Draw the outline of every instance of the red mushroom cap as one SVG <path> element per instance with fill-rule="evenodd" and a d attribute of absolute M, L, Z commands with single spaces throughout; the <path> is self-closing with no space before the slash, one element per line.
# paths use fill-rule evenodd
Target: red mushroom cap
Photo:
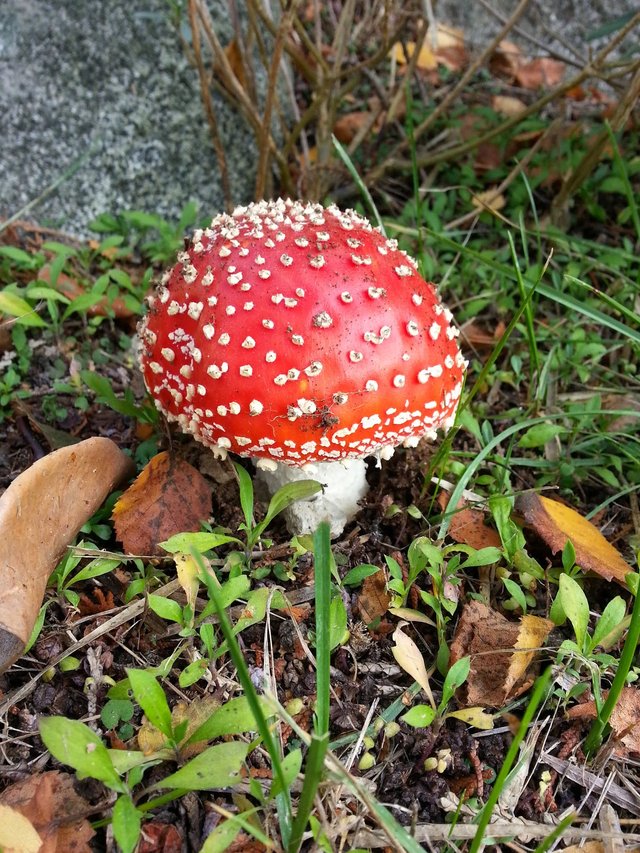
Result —
<path fill-rule="evenodd" d="M 140 326 L 142 368 L 146 385 L 160 410 L 208 447 L 298 465 L 367 456 L 402 443 L 412 446 L 424 435 L 434 437 L 436 428 L 451 426 L 461 391 L 465 362 L 459 351 L 450 312 L 439 303 L 434 286 L 420 278 L 413 260 L 357 213 L 287 200 L 255 203 L 215 217 L 208 229 L 198 231 L 149 301 L 150 311 Z"/>

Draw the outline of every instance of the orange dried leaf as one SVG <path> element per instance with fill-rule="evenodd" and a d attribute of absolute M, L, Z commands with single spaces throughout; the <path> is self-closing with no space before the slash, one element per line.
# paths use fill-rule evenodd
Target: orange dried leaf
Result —
<path fill-rule="evenodd" d="M 505 683 L 507 694 L 519 683 L 523 680 L 537 653 L 552 629 L 553 623 L 548 620 L 531 615 L 524 615 L 521 619 L 521 627 L 514 647 L 517 651 L 512 655 Z"/>
<path fill-rule="evenodd" d="M 224 49 L 225 54 L 234 75 L 244 90 L 247 88 L 247 83 L 242 50 L 235 37 Z"/>
<path fill-rule="evenodd" d="M 609 719 L 609 723 L 617 741 L 615 748 L 616 754 L 626 756 L 630 754 L 640 755 L 640 690 L 636 687 L 631 686 L 623 688 Z M 595 719 L 597 713 L 595 702 L 591 701 L 573 707 L 566 713 L 570 719 Z M 603 696 L 607 697 L 608 691 L 604 691 Z"/>
<path fill-rule="evenodd" d="M 457 542 L 479 549 L 487 547 L 501 547 L 501 540 L 497 532 L 485 524 L 485 515 L 482 510 L 470 508 L 463 499 L 458 504 L 458 508 L 451 516 L 448 532 L 449 536 Z M 438 502 L 443 512 L 448 508 L 449 496 L 447 492 L 441 491 L 438 496 Z"/>
<path fill-rule="evenodd" d="M 31 822 L 41 839 L 41 846 L 37 848 L 38 853 L 91 853 L 90 840 L 95 834 L 89 823 L 83 816 L 87 811 L 87 803 L 74 791 L 72 775 L 51 771 L 46 773 L 36 774 L 12 785 L 0 795 L 0 803 L 18 812 Z"/>
<path fill-rule="evenodd" d="M 153 555 L 164 553 L 157 545 L 178 532 L 199 530 L 201 521 L 209 517 L 211 510 L 211 489 L 202 475 L 186 461 L 175 458 L 165 451 L 160 453 L 151 460 L 129 488 L 122 495 L 115 505 L 112 516 L 117 537 L 128 553 Z"/>
<path fill-rule="evenodd" d="M 570 539 L 576 552 L 576 562 L 582 569 L 595 572 L 609 581 L 615 580 L 626 587 L 625 578 L 627 574 L 633 571 L 615 547 L 611 545 L 594 525 L 573 509 L 558 502 L 533 493 L 529 493 L 519 497 L 516 502 L 516 509 L 551 549 L 553 553 L 561 552 Z"/>
<path fill-rule="evenodd" d="M 395 43 L 391 49 L 391 57 L 400 65 L 405 65 L 411 60 L 416 49 L 416 43 L 411 41 L 404 44 L 400 42 Z M 421 47 L 416 64 L 419 69 L 429 71 L 436 70 L 438 63 L 436 57 L 428 44 L 428 37 L 426 38 Z"/>
<path fill-rule="evenodd" d="M 522 64 L 515 70 L 515 81 L 521 86 L 526 89 L 538 89 L 544 87 L 550 88 L 559 84 L 563 78 L 566 68 L 563 62 L 546 57 L 541 57 Z"/>
<path fill-rule="evenodd" d="M 334 125 L 333 132 L 340 143 L 348 145 L 361 130 L 364 126 L 373 125 L 373 114 L 368 111 L 357 111 L 345 114 L 338 119 Z"/>
<path fill-rule="evenodd" d="M 391 599 L 386 587 L 386 579 L 383 570 L 379 571 L 366 577 L 363 582 L 361 591 L 358 596 L 358 607 L 360 612 L 360 616 L 363 622 L 368 625 L 385 614 L 388 608 Z"/>
<path fill-rule="evenodd" d="M 468 655 L 471 657 L 471 668 L 468 679 L 460 692 L 464 704 L 469 706 L 498 707 L 527 691 L 535 678 L 535 652 L 554 626 L 550 621 L 532 616 L 523 617 L 521 623 L 511 622 L 499 613 L 481 602 L 474 600 L 465 605 L 459 620 L 451 647 L 450 664 Z"/>

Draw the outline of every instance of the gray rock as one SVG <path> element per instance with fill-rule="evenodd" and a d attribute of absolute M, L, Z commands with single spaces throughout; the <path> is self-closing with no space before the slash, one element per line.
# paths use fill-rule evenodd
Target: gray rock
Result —
<path fill-rule="evenodd" d="M 86 235 L 88 223 L 99 213 L 135 209 L 158 213 L 174 221 L 186 203 L 195 200 L 202 214 L 210 215 L 224 207 L 218 168 L 200 98 L 197 73 L 187 62 L 177 33 L 169 18 L 169 4 L 162 0 L 5 0 L 0 5 L 0 216 L 8 217 L 49 190 L 47 196 L 30 210 L 30 217 L 81 236 Z M 241 117 L 222 101 L 218 101 L 218 118 L 229 161 L 233 201 L 241 204 L 252 198 L 255 156 L 252 135 Z M 231 28 L 218 12 L 216 24 Z"/>

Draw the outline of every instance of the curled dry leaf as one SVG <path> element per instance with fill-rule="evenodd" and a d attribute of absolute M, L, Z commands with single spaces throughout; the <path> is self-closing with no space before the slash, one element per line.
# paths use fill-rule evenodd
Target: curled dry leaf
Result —
<path fill-rule="evenodd" d="M 39 839 L 39 844 L 33 849 L 39 853 L 91 853 L 92 848 L 89 842 L 95 834 L 91 826 L 84 816 L 88 810 L 88 804 L 73 789 L 73 776 L 54 771 L 32 775 L 8 787 L 0 796 L 0 827 L 5 827 L 5 820 L 1 810 L 9 808 L 30 822 Z M 5 851 L 15 849 L 21 853 L 25 853 L 32 848 L 17 845 L 13 837 L 14 848 L 0 835 L 0 848 Z"/>
<path fill-rule="evenodd" d="M 614 749 L 617 754 L 626 757 L 632 754 L 636 757 L 640 755 L 640 691 L 637 687 L 632 686 L 623 688 L 609 719 L 609 724 L 616 739 Z M 595 719 L 597 712 L 594 700 L 572 707 L 566 714 L 571 719 Z M 604 691 L 605 699 L 609 691 Z"/>
<path fill-rule="evenodd" d="M 551 621 L 534 616 L 524 616 L 519 623 L 512 622 L 482 602 L 474 600 L 465 605 L 459 620 L 451 647 L 450 664 L 466 656 L 471 656 L 471 669 L 465 685 L 461 689 L 461 698 L 465 705 L 499 707 L 528 690 L 535 677 L 535 659 L 538 648 L 543 644 L 553 627 Z"/>
<path fill-rule="evenodd" d="M 400 623 L 392 635 L 395 644 L 392 648 L 393 655 L 400 667 L 406 672 L 421 686 L 434 708 L 435 706 L 427 671 L 422 654 L 414 641 L 402 631 L 402 626 L 407 623 Z"/>
<path fill-rule="evenodd" d="M 468 545 L 478 550 L 488 547 L 501 547 L 502 543 L 500 537 L 496 531 L 485 524 L 485 514 L 482 510 L 469 507 L 464 499 L 460 499 L 457 509 L 451 516 L 448 531 L 448 535 L 457 542 Z M 443 512 L 448 508 L 449 500 L 449 494 L 443 490 L 438 495 L 438 502 Z"/>
<path fill-rule="evenodd" d="M 186 461 L 173 457 L 166 450 L 153 457 L 130 487 L 124 492 L 114 507 L 112 517 L 118 539 L 128 553 L 154 555 L 165 553 L 157 544 L 180 532 L 194 532 L 200 530 L 200 522 L 208 518 L 211 511 L 211 489 L 201 474 Z"/>
<path fill-rule="evenodd" d="M 0 498 L 0 673 L 18 658 L 29 638 L 39 611 L 48 579 L 67 546 L 72 543 L 81 527 L 97 510 L 115 487 L 134 473 L 133 463 L 109 438 L 94 437 L 68 447 L 61 448 L 40 459 L 15 479 Z"/>
<path fill-rule="evenodd" d="M 534 529 L 554 553 L 561 552 L 570 539 L 576 552 L 576 563 L 585 570 L 592 571 L 609 581 L 615 580 L 626 587 L 625 578 L 627 574 L 633 572 L 620 553 L 611 545 L 594 525 L 573 509 L 565 505 L 533 493 L 529 493 L 520 496 L 516 501 L 516 509 L 524 518 L 528 526 Z"/>
<path fill-rule="evenodd" d="M 366 577 L 363 582 L 361 591 L 358 596 L 357 600 L 360 613 L 360 617 L 364 623 L 368 625 L 385 614 L 388 608 L 391 599 L 386 587 L 386 579 L 383 569 Z"/>

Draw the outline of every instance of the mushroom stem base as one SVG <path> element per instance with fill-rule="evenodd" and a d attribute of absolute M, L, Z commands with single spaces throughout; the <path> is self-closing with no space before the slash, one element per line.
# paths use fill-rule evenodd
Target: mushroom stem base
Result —
<path fill-rule="evenodd" d="M 263 470 L 258 467 L 256 476 L 258 480 L 264 483 L 271 495 L 288 483 L 306 479 L 318 480 L 323 486 L 323 490 L 307 501 L 297 501 L 285 510 L 284 514 L 289 531 L 294 535 L 313 533 L 321 521 L 329 521 L 332 539 L 339 536 L 347 523 L 359 509 L 358 502 L 367 494 L 366 467 L 364 459 L 351 459 L 345 461 L 330 463 L 315 463 L 304 468 L 294 467 L 278 463 L 276 470 Z"/>

